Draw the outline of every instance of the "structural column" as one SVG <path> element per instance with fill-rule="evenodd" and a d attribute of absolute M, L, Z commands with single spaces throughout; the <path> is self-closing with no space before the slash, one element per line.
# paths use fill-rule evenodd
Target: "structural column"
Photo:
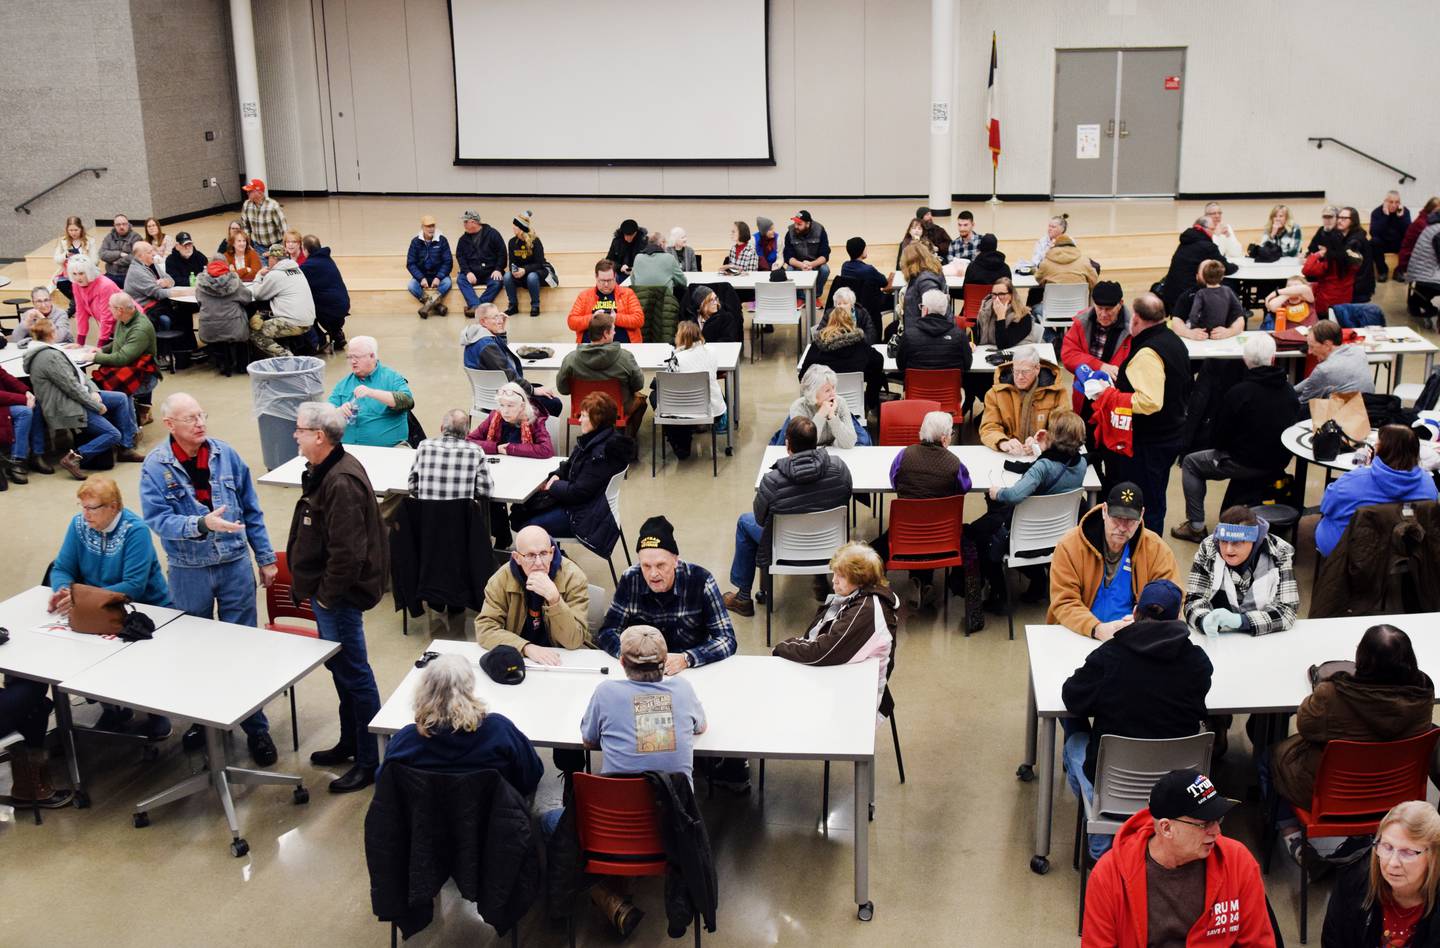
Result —
<path fill-rule="evenodd" d="M 241 139 L 243 151 L 243 171 L 245 179 L 256 178 L 267 180 L 262 122 L 261 117 L 251 0 L 230 0 L 230 13 L 240 116 Z"/>
<path fill-rule="evenodd" d="M 929 206 L 938 217 L 950 214 L 953 169 L 952 100 L 954 87 L 955 27 L 955 0 L 931 0 L 930 127 Z"/>

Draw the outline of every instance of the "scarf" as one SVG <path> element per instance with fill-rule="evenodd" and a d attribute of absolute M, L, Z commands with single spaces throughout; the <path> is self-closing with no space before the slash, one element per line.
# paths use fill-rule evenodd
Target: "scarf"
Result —
<path fill-rule="evenodd" d="M 526 574 L 518 562 L 511 558 L 508 565 L 512 575 L 520 585 L 524 598 L 526 613 L 520 635 L 528 642 L 544 647 L 553 647 L 554 643 L 551 638 L 545 616 L 545 601 L 543 597 L 530 591 L 526 586 Z M 558 572 L 563 555 L 557 544 L 552 541 L 552 556 L 548 576 L 553 581 Z"/>
<path fill-rule="evenodd" d="M 1238 568 L 1232 569 L 1217 552 L 1212 567 L 1211 588 L 1217 592 L 1212 595 L 1212 603 L 1218 594 L 1223 594 L 1239 613 L 1268 610 L 1278 594 L 1280 576 L 1269 553 L 1267 532 L 1262 525 L 1262 535 L 1256 542 L 1250 558 Z"/>
<path fill-rule="evenodd" d="M 503 432 L 504 419 L 498 409 L 491 412 L 485 420 L 485 431 L 482 440 L 500 443 Z M 520 422 L 515 427 L 519 429 L 521 443 L 528 445 L 533 443 L 533 431 L 530 423 Z"/>

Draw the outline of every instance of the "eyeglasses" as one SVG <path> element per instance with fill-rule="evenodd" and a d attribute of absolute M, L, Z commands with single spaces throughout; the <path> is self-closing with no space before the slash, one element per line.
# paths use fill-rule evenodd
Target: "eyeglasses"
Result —
<path fill-rule="evenodd" d="M 295 431 L 308 431 L 313 432 L 318 431 L 322 431 L 323 429 L 315 427 L 296 426 Z"/>
<path fill-rule="evenodd" d="M 111 506 L 109 503 L 101 504 L 96 504 L 92 505 L 81 502 L 79 505 L 84 511 L 92 513 L 103 510 Z"/>
<path fill-rule="evenodd" d="M 208 420 L 208 413 L 204 412 L 200 412 L 195 414 L 173 419 L 172 420 L 179 424 L 192 427 L 205 424 Z"/>
<path fill-rule="evenodd" d="M 1321 214 L 1322 219 L 1334 219 L 1336 215 L 1332 214 Z"/>
<path fill-rule="evenodd" d="M 1180 818 L 1172 818 L 1171 822 L 1180 823 L 1207 831 L 1220 828 L 1222 820 L 1218 819 L 1206 821 L 1196 821 Z"/>
<path fill-rule="evenodd" d="M 513 554 L 518 558 L 527 562 L 536 563 L 543 562 L 551 558 L 553 554 L 552 550 L 547 549 L 543 551 L 534 553 L 522 553 L 517 551 Z"/>
<path fill-rule="evenodd" d="M 1392 856 L 1396 858 L 1403 864 L 1410 864 L 1424 854 L 1423 851 L 1405 848 L 1398 848 L 1387 842 L 1377 840 L 1375 844 L 1375 854 L 1383 862 L 1389 860 Z"/>
<path fill-rule="evenodd" d="M 998 298 L 1010 298 L 1012 294 L 1009 292 L 1005 292 L 993 292 L 992 295 Z"/>

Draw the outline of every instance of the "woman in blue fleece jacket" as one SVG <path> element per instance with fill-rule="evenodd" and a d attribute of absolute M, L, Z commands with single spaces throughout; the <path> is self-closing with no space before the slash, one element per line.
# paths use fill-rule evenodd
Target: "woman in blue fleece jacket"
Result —
<path fill-rule="evenodd" d="M 1374 460 L 1367 465 L 1346 472 L 1327 488 L 1321 502 L 1321 519 L 1316 528 L 1316 546 L 1321 556 L 1328 556 L 1340 540 L 1355 512 L 1361 507 L 1395 502 L 1437 500 L 1437 488 L 1433 478 L 1418 466 L 1419 440 L 1413 429 L 1400 425 L 1386 425 L 1380 429 Z"/>

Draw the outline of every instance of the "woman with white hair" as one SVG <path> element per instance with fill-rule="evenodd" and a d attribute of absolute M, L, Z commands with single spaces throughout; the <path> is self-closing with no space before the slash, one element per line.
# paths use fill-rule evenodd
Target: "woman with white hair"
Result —
<path fill-rule="evenodd" d="M 844 449 L 854 447 L 857 442 L 857 433 L 854 419 L 845 400 L 838 397 L 836 390 L 837 377 L 834 371 L 825 365 L 812 365 L 801 378 L 801 395 L 790 405 L 786 425 L 791 418 L 806 417 L 816 425 L 818 445 Z"/>
<path fill-rule="evenodd" d="M 114 332 L 115 319 L 109 304 L 111 297 L 120 292 L 120 288 L 109 277 L 102 274 L 93 258 L 82 254 L 70 255 L 65 271 L 69 277 L 75 308 L 74 342 L 84 343 L 87 338 L 92 317 L 98 322 L 97 339 L 91 344 L 102 347 L 109 342 Z"/>
<path fill-rule="evenodd" d="M 545 423 L 548 414 L 532 402 L 521 385 L 515 382 L 507 382 L 498 389 L 496 397 L 498 408 L 488 413 L 468 436 L 466 440 L 480 445 L 486 454 L 495 454 L 542 459 L 553 457 L 555 453 L 553 443 Z"/>
<path fill-rule="evenodd" d="M 676 226 L 670 230 L 667 246 L 670 252 L 675 256 L 683 271 L 690 272 L 698 272 L 700 268 L 696 255 L 688 243 L 688 235 L 684 228 Z"/>
<path fill-rule="evenodd" d="M 538 785 L 544 768 L 529 739 L 504 715 L 489 712 L 481 699 L 476 696 L 476 675 L 473 666 L 458 654 L 445 654 L 431 660 L 424 670 L 414 698 L 415 723 L 404 727 L 391 738 L 379 769 L 392 762 L 418 769 L 446 773 L 464 773 L 482 770 L 496 770 L 521 796 L 530 797 Z"/>

